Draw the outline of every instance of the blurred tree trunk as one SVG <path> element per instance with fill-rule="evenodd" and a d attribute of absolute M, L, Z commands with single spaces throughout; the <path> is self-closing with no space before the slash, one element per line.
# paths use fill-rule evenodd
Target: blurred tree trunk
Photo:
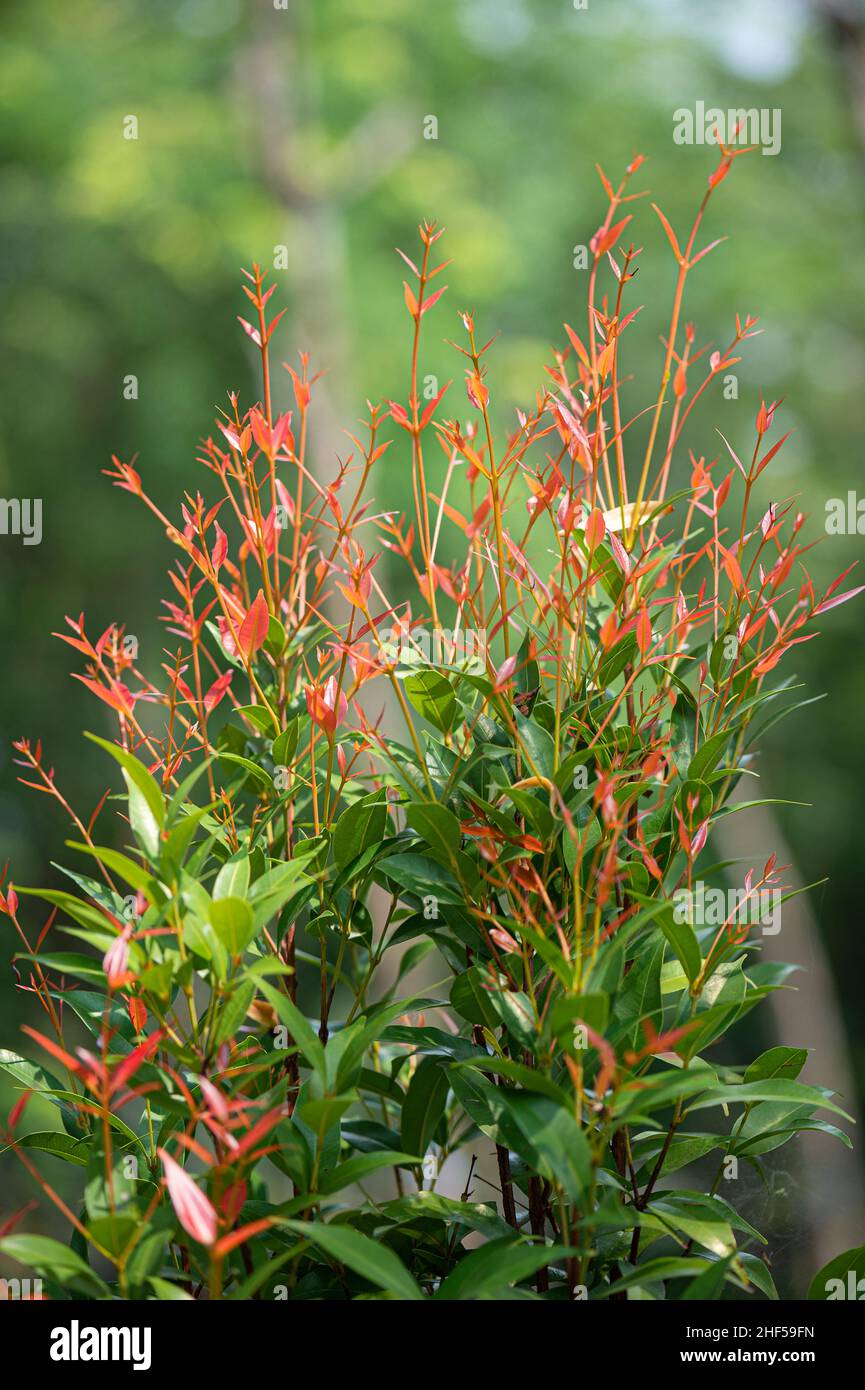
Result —
<path fill-rule="evenodd" d="M 846 1096 L 845 1105 L 855 1116 L 853 1079 L 846 1060 L 848 1055 L 830 967 L 816 926 L 804 896 L 784 906 L 784 941 L 799 939 L 804 950 L 798 950 L 792 958 L 810 961 L 811 978 L 804 994 L 805 1014 L 798 1013 L 795 995 L 787 999 L 775 996 L 779 1022 L 785 1026 L 800 1019 L 804 1025 L 803 1036 L 814 1046 L 818 1064 L 822 1053 L 826 1074 L 815 1079 L 828 1080 Z M 852 1244 L 865 1225 L 861 1161 L 844 1149 L 842 1154 L 827 1155 L 822 1145 L 817 1156 L 817 1136 L 810 1136 L 806 1148 L 815 1155 L 812 1172 L 816 1185 L 811 1197 L 811 1209 L 818 1224 L 820 1257 L 826 1259 Z M 812 0 L 813 10 L 828 33 L 840 72 L 861 150 L 865 159 L 865 3 L 861 0 Z M 789 861 L 789 851 L 782 851 L 780 836 L 772 832 L 781 857 Z M 795 936 L 787 935 L 788 912 Z M 767 820 L 774 819 L 768 810 L 761 813 Z"/>
<path fill-rule="evenodd" d="M 827 30 L 842 71 L 843 80 L 847 91 L 859 141 L 865 155 L 865 7 L 860 0 L 812 0 L 815 11 Z"/>
<path fill-rule="evenodd" d="M 791 979 L 791 986 L 769 996 L 778 1043 L 810 1048 L 803 1079 L 812 1084 L 826 1086 L 838 1091 L 843 1108 L 857 1118 L 856 1090 L 848 1059 L 848 1045 L 829 963 L 807 893 L 785 902 L 781 910 L 781 932 L 760 937 L 762 959 L 795 963 L 804 969 Z M 809 1252 L 804 1252 L 802 1280 L 806 1281 L 833 1256 L 861 1241 L 865 1222 L 861 1156 L 827 1135 L 807 1132 L 793 1141 L 804 1169 L 800 1192 L 807 1222 Z M 792 866 L 782 875 L 785 887 L 794 889 L 802 886 L 782 831 L 770 807 L 763 807 L 723 817 L 713 833 L 724 858 L 744 858 L 746 866 L 762 864 L 776 850 L 779 863 Z"/>
<path fill-rule="evenodd" d="M 312 14 L 302 6 L 276 11 L 271 0 L 253 0 L 250 41 L 240 53 L 238 75 L 242 103 L 247 107 L 252 136 L 251 164 L 259 169 L 263 184 L 286 213 L 282 242 L 288 250 L 289 339 L 293 348 L 309 352 L 312 371 L 324 370 L 326 375 L 316 386 L 310 422 L 310 469 L 323 481 L 333 478 L 335 454 L 347 452 L 343 424 L 358 414 L 352 407 L 354 354 L 349 318 L 351 287 L 347 250 L 346 213 L 352 202 L 368 192 L 405 158 L 419 136 L 420 126 L 402 104 L 385 99 L 361 117 L 352 131 L 333 149 L 320 136 L 322 118 Z"/>

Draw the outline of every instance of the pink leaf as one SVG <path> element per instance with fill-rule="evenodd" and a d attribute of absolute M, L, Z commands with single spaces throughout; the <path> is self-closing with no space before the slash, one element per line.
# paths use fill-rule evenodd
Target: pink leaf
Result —
<path fill-rule="evenodd" d="M 245 657 L 250 658 L 263 644 L 267 635 L 269 620 L 269 615 L 266 601 L 262 590 L 260 590 L 242 621 L 238 633 L 238 644 Z"/>
<path fill-rule="evenodd" d="M 663 226 L 677 261 L 681 264 L 683 257 L 677 239 L 668 220 L 659 207 L 653 203 L 652 206 Z"/>
<path fill-rule="evenodd" d="M 602 226 L 590 241 L 590 247 L 595 257 L 600 257 L 613 246 L 633 215 L 629 215 L 604 231 Z"/>
<path fill-rule="evenodd" d="M 600 544 L 606 533 L 606 525 L 603 514 L 595 507 L 588 517 L 585 528 L 586 541 L 592 551 Z"/>
<path fill-rule="evenodd" d="M 255 344 L 256 346 L 261 347 L 261 339 L 258 330 L 238 315 L 238 320 L 246 333 Z"/>
<path fill-rule="evenodd" d="M 427 298 L 420 307 L 420 314 L 422 315 L 432 308 L 439 299 L 447 290 L 448 286 L 443 287 Z"/>
<path fill-rule="evenodd" d="M 511 655 L 502 664 L 495 673 L 494 680 L 494 686 L 496 690 L 502 689 L 510 679 L 516 667 L 518 659 L 516 655 Z"/>
<path fill-rule="evenodd" d="M 103 968 L 108 980 L 109 988 L 116 989 L 127 977 L 129 944 L 132 928 L 127 925 L 117 936 L 108 948 L 103 957 Z"/>
<path fill-rule="evenodd" d="M 157 1049 L 165 1031 L 160 1027 L 123 1059 L 111 1075 L 111 1092 L 119 1091 L 134 1074 L 144 1062 L 150 1058 Z"/>
<path fill-rule="evenodd" d="M 718 548 L 721 553 L 724 568 L 731 583 L 738 592 L 742 592 L 745 586 L 740 566 L 737 559 L 732 553 L 719 543 Z"/>
<path fill-rule="evenodd" d="M 206 1246 L 212 1246 L 216 1240 L 218 1225 L 216 1212 L 206 1195 L 200 1190 L 190 1176 L 165 1150 L 160 1148 L 158 1152 L 162 1160 L 166 1184 L 171 1202 L 181 1226 L 193 1239 Z"/>
<path fill-rule="evenodd" d="M 222 529 L 217 520 L 215 523 L 216 539 L 212 551 L 212 562 L 214 570 L 218 571 L 227 556 L 228 543 L 226 534 Z"/>
<path fill-rule="evenodd" d="M 208 713 L 215 709 L 231 685 L 233 671 L 228 671 L 215 680 L 205 695 L 203 701 L 205 709 Z"/>
<path fill-rule="evenodd" d="M 651 621 L 646 607 L 642 604 L 637 618 L 636 627 L 636 639 L 641 655 L 645 655 L 651 645 L 652 637 Z"/>
<path fill-rule="evenodd" d="M 611 532 L 609 534 L 609 542 L 615 558 L 619 566 L 625 575 L 629 575 L 632 567 L 632 562 L 628 554 L 615 534 Z"/>
<path fill-rule="evenodd" d="M 707 839 L 709 824 L 708 818 L 699 827 L 691 842 L 691 854 L 694 858 L 704 847 Z"/>
<path fill-rule="evenodd" d="M 834 596 L 825 600 L 814 609 L 814 614 L 817 615 L 829 610 L 851 599 L 863 591 L 865 586 L 860 586 L 856 588 Z"/>

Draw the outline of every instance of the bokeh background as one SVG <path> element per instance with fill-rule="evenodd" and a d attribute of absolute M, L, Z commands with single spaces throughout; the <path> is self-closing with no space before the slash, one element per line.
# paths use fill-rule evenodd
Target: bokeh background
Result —
<path fill-rule="evenodd" d="M 594 163 L 616 178 L 638 150 L 649 158 L 638 178 L 683 232 L 716 159 L 712 149 L 673 143 L 673 111 L 684 106 L 781 108 L 781 153 L 740 159 L 713 203 L 704 238 L 731 237 L 691 275 L 686 310 L 700 341 L 729 339 L 735 312 L 758 314 L 764 333 L 747 345 L 736 401 L 715 397 L 694 419 L 689 445 L 710 460 L 724 450 L 716 430 L 746 447 L 761 394 L 783 400 L 783 427 L 795 430 L 757 502 L 795 497 L 813 517 L 813 572 L 823 584 L 861 557 L 865 538 L 824 536 L 826 500 L 861 488 L 865 411 L 865 13 L 855 0 L 587 0 L 285 0 L 18 0 L 0 18 L 0 496 L 43 498 L 43 544 L 0 537 L 0 856 L 19 883 L 45 882 L 67 831 L 57 807 L 17 786 L 8 743 L 22 734 L 41 737 L 68 799 L 89 808 L 103 789 L 104 769 L 88 755 L 79 730 L 103 727 L 103 714 L 70 675 L 70 651 L 48 634 L 83 609 L 91 631 L 122 620 L 156 670 L 163 644 L 157 619 L 171 549 L 142 509 L 100 475 L 113 453 L 138 460 L 152 495 L 173 510 L 182 489 L 208 485 L 194 452 L 230 388 L 257 399 L 254 364 L 235 314 L 244 312 L 239 267 L 288 255 L 275 277 L 288 312 L 278 332 L 281 359 L 305 349 L 327 371 L 313 453 L 325 474 L 367 399 L 406 398 L 409 342 L 396 244 L 411 252 L 421 217 L 445 223 L 449 294 L 428 324 L 422 371 L 458 377 L 455 308 L 474 308 L 482 337 L 502 335 L 490 359 L 493 402 L 503 422 L 515 403 L 531 402 L 564 321 L 582 322 L 585 279 L 572 260 L 596 229 L 605 206 Z M 820 640 L 798 648 L 797 668 L 810 693 L 829 696 L 777 728 L 759 762 L 764 794 L 812 803 L 738 820 L 728 851 L 744 854 L 779 844 L 797 882 L 829 881 L 793 908 L 773 952 L 807 966 L 791 992 L 755 1027 L 757 1042 L 814 1045 L 806 1079 L 838 1086 L 853 1109 L 865 1114 L 865 928 L 862 906 L 865 661 L 861 603 L 833 612 Z M 774 1269 L 784 1291 L 800 1290 L 819 1262 L 864 1239 L 862 1161 L 820 1135 L 769 1156 L 765 1186 L 754 1174 L 750 1218 L 771 1231 Z M 648 306 L 629 334 L 638 410 L 653 396 L 675 266 L 648 201 L 635 205 L 643 254 L 635 299 Z M 26 1006 L 8 965 L 15 943 L 4 928 L 0 980 L 1 1045 L 17 1047 Z M 407 453 L 398 443 L 380 467 L 375 490 L 387 507 L 411 506 Z M 33 1194 L 10 1156 L 1 1159 L 5 1213 Z M 128 116 L 138 119 L 138 139 L 123 138 Z M 138 378 L 138 399 L 124 398 L 127 377 Z"/>

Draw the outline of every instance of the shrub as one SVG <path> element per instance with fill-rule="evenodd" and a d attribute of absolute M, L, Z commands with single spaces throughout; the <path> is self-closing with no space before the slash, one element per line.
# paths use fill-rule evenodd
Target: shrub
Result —
<path fill-rule="evenodd" d="M 720 1297 L 726 1287 L 776 1296 L 759 1235 L 735 1210 L 725 1178 L 804 1128 L 846 1137 L 819 1115 L 841 1114 L 827 1090 L 797 1081 L 806 1049 L 776 1046 L 746 1065 L 720 1059 L 718 1043 L 785 979 L 785 967 L 760 961 L 761 926 L 774 931 L 785 884 L 776 859 L 749 868 L 728 909 L 722 865 L 704 865 L 714 824 L 728 813 L 758 736 L 788 708 L 779 665 L 825 611 L 852 595 L 834 585 L 819 599 L 803 566 L 802 518 L 788 501 L 751 516 L 752 490 L 779 450 L 775 404 L 761 403 L 747 453 L 679 460 L 692 407 L 736 362 L 757 321 L 737 318 L 729 346 L 709 352 L 681 322 L 686 276 L 713 247 L 696 248 L 708 202 L 734 160 L 724 149 L 683 248 L 658 209 L 678 270 L 658 392 L 626 419 L 621 399 L 637 250 L 624 242 L 638 157 L 614 191 L 591 247 L 586 327 L 557 352 L 535 401 L 497 443 L 490 415 L 489 347 L 469 313 L 460 315 L 468 416 L 444 418 L 444 389 L 419 397 L 420 331 L 444 292 L 436 226 L 421 226 L 418 263 L 403 255 L 412 356 L 408 400 L 372 407 L 331 482 L 321 482 L 306 447 L 317 379 L 304 355 L 290 372 L 296 408 L 276 416 L 271 401 L 272 287 L 256 266 L 244 286 L 254 317 L 242 326 L 261 356 L 262 399 L 244 411 L 234 395 L 198 460 L 211 473 L 209 496 L 187 492 L 176 522 L 149 496 L 136 466 L 116 460 L 109 476 L 149 508 L 178 552 L 166 608 L 170 649 L 158 682 L 119 625 L 91 638 L 82 615 L 61 636 L 83 658 L 82 680 L 116 720 L 115 741 L 92 738 L 126 784 L 87 817 L 73 812 L 37 744 L 16 743 L 25 783 L 56 798 L 75 828 L 66 889 L 5 891 L 1 904 L 20 940 L 17 975 L 45 1011 L 40 1028 L 25 1028 L 48 1064 L 4 1052 L 2 1064 L 23 1091 L 7 1123 L 7 1142 L 70 1228 L 70 1245 L 7 1224 L 1 1249 L 39 1274 L 51 1298 L 534 1298 Z M 390 448 L 381 471 L 412 470 L 413 517 L 372 510 L 369 474 Z M 68 1205 L 42 1173 L 54 1159 L 73 1166 L 79 1195 Z M 26 1133 L 22 1122 L 34 1095 L 51 1101 L 60 1127 Z M 412 601 L 389 597 L 382 552 L 412 583 Z M 678 1187 L 677 1174 L 706 1159 L 707 1190 Z M 48 920 L 21 921 L 23 893 L 50 905 Z M 418 995 L 404 981 L 424 961 L 433 983 Z"/>

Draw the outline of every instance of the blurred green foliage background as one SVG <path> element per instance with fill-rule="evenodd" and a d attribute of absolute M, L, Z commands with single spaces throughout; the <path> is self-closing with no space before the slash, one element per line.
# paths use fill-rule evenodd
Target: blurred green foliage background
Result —
<path fill-rule="evenodd" d="M 822 7 L 789 0 L 592 0 L 582 9 L 567 0 L 276 0 L 22 0 L 4 5 L 0 51 L 0 352 L 0 495 L 44 499 L 43 544 L 0 540 L 3 679 L 0 685 L 0 846 L 17 882 L 41 882 L 67 831 L 57 807 L 17 786 L 8 743 L 19 735 L 41 736 L 65 793 L 77 807 L 90 807 L 103 789 L 104 768 L 87 755 L 79 730 L 105 726 L 107 716 L 69 675 L 71 653 L 48 634 L 83 609 L 92 632 L 122 620 L 156 672 L 163 644 L 157 617 L 172 550 L 141 508 L 99 475 L 112 455 L 135 455 L 149 490 L 174 516 L 182 488 L 208 487 L 194 450 L 231 388 L 248 404 L 258 396 L 254 359 L 234 315 L 244 312 L 239 269 L 287 247 L 288 268 L 274 272 L 288 313 L 278 332 L 281 359 L 305 348 L 327 373 L 315 451 L 325 471 L 366 400 L 407 397 L 409 336 L 396 244 L 411 254 L 420 218 L 445 224 L 449 294 L 427 321 L 422 371 L 460 378 L 455 309 L 474 308 L 482 340 L 499 332 L 489 379 L 498 420 L 533 400 L 563 322 L 584 323 L 585 276 L 573 268 L 574 246 L 587 243 L 605 211 L 595 161 L 615 180 L 638 150 L 649 156 L 635 186 L 650 189 L 679 233 L 686 230 L 716 156 L 711 149 L 673 143 L 673 110 L 685 106 L 781 108 L 782 152 L 740 159 L 713 202 L 701 242 L 731 235 L 690 277 L 686 311 L 700 341 L 727 342 L 736 312 L 758 314 L 764 333 L 746 346 L 736 402 L 717 395 L 695 416 L 688 444 L 710 460 L 723 453 L 720 428 L 735 447 L 750 448 L 759 396 L 784 398 L 782 427 L 795 433 L 762 484 L 758 505 L 794 496 L 813 517 L 813 571 L 822 585 L 862 555 L 863 537 L 823 537 L 825 502 L 860 486 L 865 415 L 865 185 L 853 51 L 838 45 Z M 860 603 L 833 612 L 820 640 L 797 649 L 796 666 L 810 689 L 830 696 L 779 727 L 760 766 L 771 795 L 813 802 L 814 810 L 782 808 L 781 823 L 802 881 L 830 878 L 811 901 L 841 1007 L 849 1063 L 865 1110 L 865 937 L 862 908 L 865 657 Z M 648 200 L 632 205 L 641 267 L 630 302 L 647 306 L 628 335 L 634 413 L 654 399 L 675 265 Z M 411 506 L 407 448 L 400 440 L 381 462 L 375 488 L 383 506 Z M 6 966 L 0 975 L 4 1045 L 14 1045 L 23 1004 Z M 123 399 L 127 376 L 138 377 L 138 400 Z M 138 118 L 138 139 L 122 137 L 128 115 Z M 465 410 L 458 381 L 446 413 Z M 16 945 L 4 927 L 4 961 Z"/>

